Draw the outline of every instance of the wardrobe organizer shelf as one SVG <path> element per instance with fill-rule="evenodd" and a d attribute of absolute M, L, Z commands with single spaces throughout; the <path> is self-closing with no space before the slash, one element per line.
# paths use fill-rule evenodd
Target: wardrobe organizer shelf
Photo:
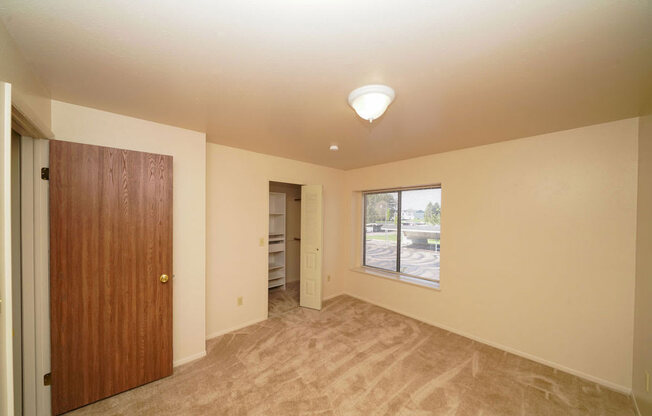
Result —
<path fill-rule="evenodd" d="M 274 242 L 270 242 L 269 246 L 269 250 L 268 250 L 270 253 L 275 252 L 280 252 L 285 251 L 285 245 L 283 242 L 279 242 L 275 243 Z"/>
<path fill-rule="evenodd" d="M 284 270 L 280 269 L 273 269 L 275 270 L 270 270 L 268 280 L 275 280 L 280 279 L 285 277 Z"/>
<path fill-rule="evenodd" d="M 285 238 L 286 228 L 286 193 L 269 192 L 269 224 L 268 247 L 269 258 L 268 259 L 268 288 L 281 287 L 285 288 L 286 280 L 286 242 Z"/>

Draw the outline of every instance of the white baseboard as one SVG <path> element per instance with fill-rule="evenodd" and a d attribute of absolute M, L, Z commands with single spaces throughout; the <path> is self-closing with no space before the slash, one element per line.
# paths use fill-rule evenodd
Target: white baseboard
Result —
<path fill-rule="evenodd" d="M 369 303 L 425 323 L 448 331 L 499 349 L 531 360 L 582 378 L 603 386 L 615 391 L 630 395 L 632 394 L 632 388 L 617 384 L 565 366 L 515 349 L 498 343 L 487 340 L 433 321 L 424 320 L 423 318 L 398 310 L 394 308 L 365 298 L 360 296 L 353 295 L 349 293 L 343 293 L 360 300 Z"/>
<path fill-rule="evenodd" d="M 228 333 L 259 323 L 266 320 L 268 318 L 266 317 L 262 318 L 259 318 L 245 322 L 241 324 L 211 333 L 211 334 L 207 335 L 206 339 L 209 340 Z"/>
<path fill-rule="evenodd" d="M 332 294 L 328 296 L 323 298 L 322 300 L 324 301 L 343 295 L 347 293 L 343 292 L 337 292 L 339 293 Z"/>
<path fill-rule="evenodd" d="M 178 360 L 173 362 L 173 367 L 177 367 L 184 364 L 191 362 L 204 357 L 207 355 L 206 351 L 205 350 L 201 352 Z"/>
<path fill-rule="evenodd" d="M 635 409 L 638 416 L 642 416 L 641 412 L 638 406 L 635 395 L 632 392 L 631 397 L 634 404 Z"/>

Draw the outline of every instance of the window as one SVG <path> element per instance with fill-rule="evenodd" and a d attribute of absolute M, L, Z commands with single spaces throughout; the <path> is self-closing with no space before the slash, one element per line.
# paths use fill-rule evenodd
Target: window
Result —
<path fill-rule="evenodd" d="M 425 283 L 432 287 L 434 282 L 439 282 L 440 258 L 441 187 L 423 188 L 364 193 L 364 233 L 363 264 L 365 266 L 405 275 L 409 281 Z"/>

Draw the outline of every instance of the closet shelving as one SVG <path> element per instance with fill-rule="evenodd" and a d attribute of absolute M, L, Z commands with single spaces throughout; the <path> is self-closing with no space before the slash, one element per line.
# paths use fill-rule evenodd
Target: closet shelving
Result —
<path fill-rule="evenodd" d="M 269 254 L 268 261 L 268 288 L 281 287 L 285 288 L 286 280 L 286 193 L 269 192 L 269 223 L 268 250 Z"/>

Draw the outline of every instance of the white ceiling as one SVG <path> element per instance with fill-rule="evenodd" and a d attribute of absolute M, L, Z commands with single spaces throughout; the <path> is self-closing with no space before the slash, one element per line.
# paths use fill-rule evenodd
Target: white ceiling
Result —
<path fill-rule="evenodd" d="M 554 131 L 639 115 L 652 90 L 652 3 L 648 1 L 548 0 L 511 1 L 437 0 L 260 0 L 256 1 L 196 0 L 0 0 L 0 17 L 21 50 L 48 87 L 54 99 L 206 132 L 210 142 L 346 169 Z M 372 124 L 360 120 L 346 103 L 350 90 L 368 83 L 386 83 L 396 90 L 396 99 L 383 117 Z M 330 143 L 339 143 L 340 152 L 329 152 Z"/>

